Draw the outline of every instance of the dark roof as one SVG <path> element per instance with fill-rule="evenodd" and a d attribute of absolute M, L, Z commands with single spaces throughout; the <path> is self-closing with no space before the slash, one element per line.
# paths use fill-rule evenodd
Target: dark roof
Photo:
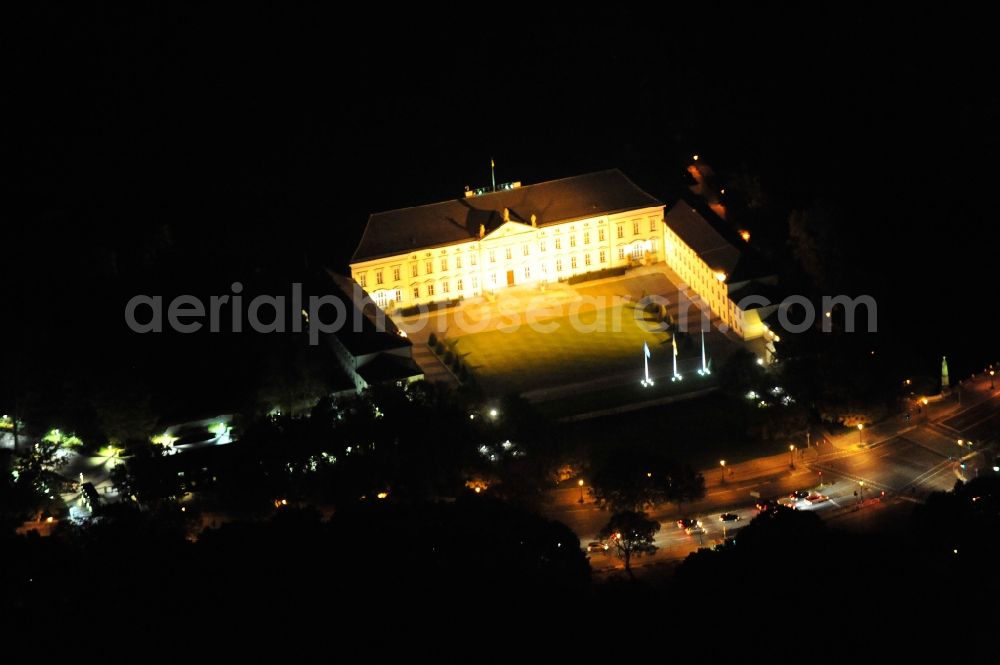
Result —
<path fill-rule="evenodd" d="M 665 214 L 665 223 L 712 268 L 721 270 L 731 275 L 740 260 L 741 252 L 721 235 L 704 216 L 685 200 L 681 199 Z"/>
<path fill-rule="evenodd" d="M 659 201 L 635 185 L 617 168 L 477 196 L 372 214 L 351 262 L 405 253 L 414 250 L 456 243 L 478 237 L 480 225 L 484 225 L 487 233 L 501 225 L 504 207 L 509 210 L 511 220 L 529 223 L 533 213 L 539 226 L 593 216 L 662 205 Z"/>
<path fill-rule="evenodd" d="M 344 304 L 347 318 L 337 331 L 333 333 L 343 346 L 355 357 L 412 346 L 410 341 L 398 334 L 398 329 L 389 316 L 382 314 L 372 298 L 349 278 L 328 271 L 326 275 L 327 281 L 327 295 L 340 299 Z M 327 312 L 328 318 L 333 315 Z"/>
<path fill-rule="evenodd" d="M 389 354 L 380 354 L 359 369 L 358 374 L 369 384 L 375 384 L 389 381 L 402 380 L 414 376 L 422 375 L 422 371 L 412 359 Z"/>

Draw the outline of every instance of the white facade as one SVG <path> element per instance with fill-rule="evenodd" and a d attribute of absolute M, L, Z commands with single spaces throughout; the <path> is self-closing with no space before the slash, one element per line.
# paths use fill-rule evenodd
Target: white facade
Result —
<path fill-rule="evenodd" d="M 549 224 L 541 227 L 509 220 L 491 232 L 478 239 L 350 264 L 352 276 L 380 307 L 390 309 L 494 293 L 515 285 L 538 285 L 608 268 L 653 263 L 663 260 L 663 206 L 659 206 L 589 218 Z"/>

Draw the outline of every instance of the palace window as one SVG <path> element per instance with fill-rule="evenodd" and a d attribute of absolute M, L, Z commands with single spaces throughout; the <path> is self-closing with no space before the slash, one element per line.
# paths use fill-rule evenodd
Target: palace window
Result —
<path fill-rule="evenodd" d="M 508 261 L 512 259 L 512 248 L 508 246 L 508 247 L 505 248 L 505 257 Z"/>
<path fill-rule="evenodd" d="M 623 225 L 619 224 L 618 226 L 617 224 L 617 238 L 623 238 L 624 233 L 623 229 Z"/>
<path fill-rule="evenodd" d="M 590 243 L 590 235 L 589 231 L 585 231 L 583 234 L 583 241 L 585 245 Z"/>
<path fill-rule="evenodd" d="M 524 256 L 528 256 L 529 254 L 529 244 L 524 244 L 522 249 L 523 255 Z"/>
<path fill-rule="evenodd" d="M 649 230 L 654 233 L 657 229 L 657 221 L 654 217 L 650 219 Z"/>
<path fill-rule="evenodd" d="M 585 263 L 586 267 L 591 265 L 591 255 L 588 253 L 584 255 Z"/>
<path fill-rule="evenodd" d="M 557 259 L 556 262 L 556 271 L 559 272 L 563 271 L 563 263 L 562 259 Z"/>
<path fill-rule="evenodd" d="M 427 291 L 429 296 L 433 296 L 435 295 L 435 291 L 434 284 L 429 284 L 427 287 Z"/>
<path fill-rule="evenodd" d="M 572 255 L 571 260 L 571 269 L 576 269 L 577 267 L 577 257 Z"/>
<path fill-rule="evenodd" d="M 462 267 L 462 258 L 460 255 L 456 257 L 456 269 L 461 269 Z"/>
<path fill-rule="evenodd" d="M 633 224 L 633 234 L 636 235 L 639 233 L 639 221 L 634 221 Z"/>
<path fill-rule="evenodd" d="M 448 293 L 450 289 L 450 284 L 448 280 L 445 280 L 442 284 L 442 292 L 444 293 Z"/>
<path fill-rule="evenodd" d="M 419 287 L 413 287 L 413 295 L 414 299 L 419 299 L 420 295 L 420 291 Z"/>
<path fill-rule="evenodd" d="M 441 270 L 443 271 L 447 271 L 448 269 L 448 261 L 446 257 L 442 257 L 440 263 L 441 261 Z"/>
<path fill-rule="evenodd" d="M 366 288 L 367 284 L 366 273 L 360 273 L 358 276 L 358 281 L 359 285 L 363 288 Z"/>
<path fill-rule="evenodd" d="M 411 266 L 411 275 L 412 277 L 416 277 L 418 276 L 419 268 L 417 263 L 413 263 Z"/>
<path fill-rule="evenodd" d="M 618 259 L 622 261 L 625 257 L 625 251 L 623 247 L 619 247 L 618 250 Z"/>
<path fill-rule="evenodd" d="M 457 281 L 457 285 L 456 286 L 458 291 L 460 291 L 464 290 L 463 287 L 463 279 L 459 278 Z"/>
<path fill-rule="evenodd" d="M 530 267 L 525 265 L 524 270 L 524 275 L 525 279 L 530 279 Z"/>
<path fill-rule="evenodd" d="M 599 255 L 599 259 L 601 263 L 607 262 L 606 261 L 606 251 L 604 250 L 600 250 Z"/>
<path fill-rule="evenodd" d="M 400 279 L 400 268 L 398 267 L 394 267 L 393 270 L 393 280 L 395 281 L 399 281 Z"/>
<path fill-rule="evenodd" d="M 378 270 L 377 272 L 376 270 L 376 284 L 378 285 L 382 285 L 384 281 L 383 276 L 383 272 L 382 270 Z"/>
<path fill-rule="evenodd" d="M 477 256 L 473 253 L 470 257 L 470 262 L 472 266 L 476 266 L 477 264 Z"/>
<path fill-rule="evenodd" d="M 541 253 L 546 251 L 546 242 L 545 240 L 541 240 L 539 244 L 540 249 Z"/>
<path fill-rule="evenodd" d="M 428 260 L 425 262 L 426 274 L 432 274 L 433 272 L 433 262 L 432 260 Z"/>
<path fill-rule="evenodd" d="M 478 288 L 478 279 L 475 275 L 471 278 L 472 280 L 472 286 L 473 290 L 474 290 Z"/>
<path fill-rule="evenodd" d="M 490 262 L 492 263 L 496 263 L 496 256 L 495 251 L 496 250 L 493 249 L 489 250 L 489 254 Z"/>
<path fill-rule="evenodd" d="M 561 250 L 561 238 L 556 238 L 555 241 L 555 249 L 557 250 Z"/>
<path fill-rule="evenodd" d="M 495 273 L 491 273 L 491 282 L 493 287 L 496 287 L 497 281 L 497 273 L 493 272 Z"/>
<path fill-rule="evenodd" d="M 570 236 L 570 247 L 572 248 L 576 247 L 576 238 L 575 234 L 574 234 Z"/>
<path fill-rule="evenodd" d="M 605 239 L 605 230 L 601 227 L 598 231 L 598 241 L 602 243 Z"/>

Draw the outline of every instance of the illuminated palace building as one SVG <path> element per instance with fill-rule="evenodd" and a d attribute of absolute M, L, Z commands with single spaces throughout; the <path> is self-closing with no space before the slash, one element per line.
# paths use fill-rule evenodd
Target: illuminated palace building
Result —
<path fill-rule="evenodd" d="M 598 270 L 664 263 L 710 307 L 714 315 L 743 338 L 760 336 L 760 318 L 739 310 L 731 299 L 727 278 L 740 259 L 740 252 L 713 230 L 701 215 L 681 200 L 666 213 L 664 204 L 635 185 L 620 170 L 609 170 L 525 186 L 517 181 L 484 191 L 467 192 L 463 198 L 372 214 L 350 264 L 352 277 L 384 310 L 493 294 L 514 286 L 535 286 Z"/>

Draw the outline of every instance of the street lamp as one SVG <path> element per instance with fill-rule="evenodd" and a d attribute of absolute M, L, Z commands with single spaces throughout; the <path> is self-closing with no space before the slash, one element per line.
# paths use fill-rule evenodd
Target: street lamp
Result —
<path fill-rule="evenodd" d="M 863 423 L 858 423 L 857 427 L 859 432 L 859 443 L 863 443 L 863 434 L 862 434 L 864 427 Z"/>
<path fill-rule="evenodd" d="M 990 369 L 989 373 L 991 382 L 991 391 L 994 390 L 995 384 L 995 370 L 991 369 Z"/>
<path fill-rule="evenodd" d="M 794 443 L 789 445 L 790 457 L 790 465 L 793 469 L 794 467 L 794 455 L 795 447 Z"/>
<path fill-rule="evenodd" d="M 583 478 L 578 480 L 578 485 L 580 489 L 580 496 L 578 502 L 581 504 L 585 503 L 584 502 L 584 494 L 583 490 L 584 486 L 584 482 Z"/>
<path fill-rule="evenodd" d="M 725 482 L 725 470 L 726 462 L 723 458 L 723 460 L 720 460 L 720 464 L 722 475 L 721 483 L 724 484 Z"/>
<path fill-rule="evenodd" d="M 860 498 L 860 502 L 863 506 L 864 497 L 863 499 L 863 492 L 865 484 L 864 481 L 859 481 L 860 492 L 859 496 Z"/>

